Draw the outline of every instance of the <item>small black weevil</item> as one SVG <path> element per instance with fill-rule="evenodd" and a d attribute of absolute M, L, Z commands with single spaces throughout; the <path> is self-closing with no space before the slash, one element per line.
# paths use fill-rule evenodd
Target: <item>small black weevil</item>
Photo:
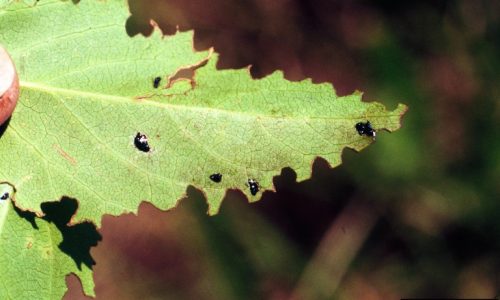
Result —
<path fill-rule="evenodd" d="M 368 120 L 366 123 L 360 122 L 355 125 L 355 127 L 359 135 L 363 135 L 368 136 L 375 138 L 376 134 L 376 132 L 372 127 L 370 122 Z"/>
<path fill-rule="evenodd" d="M 144 152 L 148 152 L 150 151 L 150 147 L 149 145 L 147 136 L 144 134 L 140 134 L 142 133 L 138 132 L 135 137 L 134 140 L 134 144 L 137 149 Z"/>
<path fill-rule="evenodd" d="M 258 193 L 259 189 L 259 183 L 254 179 L 248 179 L 248 186 L 252 195 L 254 196 Z"/>
<path fill-rule="evenodd" d="M 153 82 L 153 84 L 154 88 L 158 88 L 161 80 L 161 77 L 156 77 Z"/>
<path fill-rule="evenodd" d="M 212 181 L 217 183 L 221 182 L 222 178 L 222 174 L 218 173 L 215 173 L 209 176 L 209 177 Z"/>

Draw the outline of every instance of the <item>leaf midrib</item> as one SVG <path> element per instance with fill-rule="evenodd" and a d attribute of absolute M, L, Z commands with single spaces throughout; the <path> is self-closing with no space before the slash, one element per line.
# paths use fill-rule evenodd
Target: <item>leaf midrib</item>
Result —
<path fill-rule="evenodd" d="M 127 97 L 110 95 L 99 93 L 94 93 L 69 89 L 55 88 L 50 88 L 49 86 L 28 82 L 21 82 L 21 85 L 27 87 L 32 87 L 55 96 L 59 92 L 80 96 L 89 96 L 106 99 L 111 101 L 123 103 L 123 102 L 135 104 L 144 104 L 151 105 L 162 108 L 177 108 L 178 110 L 185 109 L 202 109 L 204 108 L 169 104 L 156 102 L 148 100 L 137 100 L 133 101 L 133 99 Z M 235 166 L 241 169 L 250 169 L 241 165 L 237 165 L 233 162 L 225 159 L 221 156 L 217 155 L 201 144 L 187 131 L 182 128 L 179 123 L 172 119 L 180 130 L 183 130 L 187 137 L 188 137 L 204 151 L 216 159 L 229 165 Z M 161 176 L 164 179 L 176 184 L 183 185 L 187 183 Z M 140 168 L 121 156 L 115 156 L 125 161 L 133 166 L 138 170 L 145 172 Z M 77 118 L 77 119 L 90 134 L 93 135 L 96 140 L 99 140 L 97 136 L 90 132 L 83 124 L 81 120 Z M 205 110 L 213 110 L 219 113 L 230 113 L 222 110 L 217 110 L 209 108 L 205 108 Z M 75 113 L 69 109 L 63 101 L 61 101 L 67 110 L 73 114 L 73 116 L 77 117 Z M 156 177 L 160 176 L 157 174 L 149 172 L 146 173 Z M 115 152 L 109 149 L 111 153 Z"/>
<path fill-rule="evenodd" d="M 310 117 L 288 116 L 275 116 L 263 114 L 258 114 L 225 109 L 202 106 L 187 105 L 183 105 L 154 101 L 143 98 L 139 99 L 135 99 L 134 97 L 110 95 L 108 94 L 56 87 L 28 81 L 20 81 L 21 90 L 23 88 L 45 92 L 52 94 L 63 94 L 81 97 L 85 97 L 113 102 L 122 104 L 143 105 L 151 106 L 166 109 L 171 109 L 181 111 L 188 111 L 190 110 L 196 113 L 201 112 L 209 113 L 213 115 L 230 115 L 236 118 L 236 116 L 248 119 L 269 119 L 284 120 L 289 122 L 300 121 L 320 120 L 324 121 L 343 120 L 358 120 L 360 117 Z M 400 114 L 386 114 L 382 115 L 364 115 L 365 118 L 389 117 L 398 115 Z M 332 99 L 332 101 L 341 101 L 342 97 L 336 99 Z M 167 94 L 165 97 L 169 97 Z"/>

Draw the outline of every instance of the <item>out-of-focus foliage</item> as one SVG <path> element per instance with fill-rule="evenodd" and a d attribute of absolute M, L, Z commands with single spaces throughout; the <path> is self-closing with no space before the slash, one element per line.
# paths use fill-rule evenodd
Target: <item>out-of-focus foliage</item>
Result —
<path fill-rule="evenodd" d="M 251 63 L 253 75 L 262 76 L 276 69 L 284 69 L 286 77 L 294 79 L 312 77 L 314 81 L 332 81 L 341 95 L 363 89 L 369 99 L 385 99 L 390 107 L 403 99 L 409 103 L 410 111 L 401 130 L 392 135 L 379 134 L 377 143 L 361 154 L 345 151 L 343 166 L 330 171 L 320 159 L 315 164 L 312 179 L 296 184 L 293 171 L 286 169 L 275 181 L 277 194 L 265 194 L 261 201 L 250 205 L 241 202 L 241 195 L 233 192 L 224 203 L 220 214 L 212 218 L 205 217 L 201 196 L 193 196 L 177 210 L 162 214 L 149 206 L 141 208 L 137 217 L 106 218 L 102 225 L 103 243 L 92 252 L 97 262 L 95 273 L 97 296 L 120 295 L 131 299 L 146 295 L 214 299 L 220 297 L 287 299 L 289 295 L 313 295 L 318 299 L 332 297 L 340 299 L 398 299 L 404 297 L 494 297 L 499 295 L 500 254 L 500 186 L 497 181 L 500 176 L 500 73 L 500 1 L 417 1 L 413 3 L 388 1 L 271 1 L 233 2 L 218 1 L 200 7 L 198 1 L 165 1 L 157 8 L 155 2 L 131 2 L 134 17 L 129 20 L 131 34 L 153 16 L 166 32 L 179 22 L 181 29 L 195 28 L 198 49 L 213 45 L 221 54 L 220 67 L 240 67 Z M 329 285 L 316 284 L 313 290 L 303 288 L 312 277 L 316 282 L 329 281 Z M 121 232 L 133 225 L 127 240 Z M 122 272 L 111 272 L 118 264 Z M 352 238 L 364 241 L 361 247 Z M 147 216 L 162 218 L 160 223 Z"/>

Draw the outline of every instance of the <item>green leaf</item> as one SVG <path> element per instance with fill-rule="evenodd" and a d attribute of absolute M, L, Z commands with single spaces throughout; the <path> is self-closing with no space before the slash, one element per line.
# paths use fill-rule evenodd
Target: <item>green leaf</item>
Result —
<path fill-rule="evenodd" d="M 150 201 L 159 208 L 172 208 L 190 184 L 204 191 L 210 204 L 210 212 L 215 214 L 227 189 L 240 189 L 252 200 L 259 199 L 263 190 L 272 189 L 272 178 L 287 166 L 296 170 L 298 181 L 308 178 L 313 159 L 319 155 L 335 166 L 341 163 L 341 152 L 347 147 L 360 150 L 374 141 L 370 137 L 359 136 L 354 128 L 356 122 L 369 120 L 377 130 L 396 130 L 407 107 L 400 105 L 393 111 L 387 111 L 380 103 L 362 103 L 360 93 L 338 98 L 330 84 L 314 84 L 310 81 L 288 82 L 279 71 L 261 80 L 253 80 L 247 70 L 216 70 L 217 56 L 207 52 L 193 52 L 191 31 L 164 38 L 158 29 L 149 37 L 128 37 L 124 25 L 129 14 L 124 1 L 83 1 L 77 5 L 53 0 L 43 0 L 34 5 L 6 0 L 0 0 L 0 42 L 9 51 L 17 66 L 21 83 L 20 102 L 0 140 L 0 181 L 18 206 L 43 215 L 40 204 L 67 196 L 79 200 L 78 214 L 71 219 L 72 224 L 87 220 L 99 225 L 102 215 L 134 211 L 142 200 Z M 64 275 L 73 272 L 81 277 L 86 294 L 93 294 L 90 267 L 78 263 L 63 250 L 65 222 L 51 223 L 46 215 L 42 218 L 15 208 L 9 200 L 0 200 L 0 299 L 17 297 L 43 299 L 60 298 L 65 289 Z M 168 84 L 168 78 L 176 76 L 178 70 L 190 67 L 196 68 L 195 83 L 183 79 Z M 139 131 L 149 137 L 150 152 L 141 152 L 134 145 L 134 137 Z M 254 197 L 245 185 L 250 178 L 260 182 L 261 190 Z M 222 172 L 223 176 L 221 183 L 211 182 L 209 175 Z M 162 77 L 161 88 L 155 89 L 151 83 L 156 76 Z"/>
<path fill-rule="evenodd" d="M 48 0 L 31 7 L 21 4 L 12 4 L 0 13 L 0 41 L 10 53 L 17 65 L 21 82 L 20 103 L 0 141 L 0 178 L 16 187 L 16 201 L 21 207 L 37 211 L 41 202 L 58 199 L 65 195 L 78 199 L 80 206 L 73 223 L 85 219 L 99 224 L 102 215 L 106 213 L 115 215 L 135 210 L 141 201 L 150 201 L 160 208 L 172 208 L 190 184 L 204 191 L 208 198 L 211 213 L 216 212 L 227 189 L 240 189 L 252 200 L 259 199 L 263 190 L 273 189 L 272 178 L 287 166 L 296 170 L 298 181 L 310 176 L 311 163 L 317 155 L 326 158 L 332 166 L 340 165 L 342 150 L 347 147 L 359 150 L 373 142 L 370 137 L 359 136 L 354 127 L 356 122 L 369 120 L 377 130 L 397 130 L 400 126 L 400 118 L 407 108 L 401 104 L 393 111 L 387 111 L 381 104 L 362 102 L 360 93 L 338 98 L 330 84 L 314 84 L 309 80 L 289 83 L 279 71 L 261 80 L 253 80 L 247 70 L 216 70 L 216 56 L 206 52 L 193 52 L 191 31 L 164 38 L 157 29 L 151 37 L 127 37 L 124 24 L 129 14 L 123 0 L 83 1 L 77 5 L 67 2 Z M 194 88 L 182 79 L 167 87 L 167 77 L 175 75 L 177 70 L 197 65 Z M 152 150 L 147 153 L 136 150 L 133 140 L 137 132 L 146 133 Z M 246 186 L 248 179 L 256 179 L 262 186 L 254 197 Z M 208 175 L 219 172 L 224 175 L 221 183 L 212 182 Z M 155 76 L 162 76 L 162 88 L 156 89 L 151 85 Z"/>
<path fill-rule="evenodd" d="M 90 269 L 83 265 L 80 270 L 71 258 L 60 250 L 59 246 L 63 239 L 60 231 L 55 225 L 37 217 L 32 213 L 16 210 L 10 199 L 0 201 L 0 299 L 60 299 L 66 290 L 65 275 L 71 273 L 77 274 L 81 279 L 84 291 L 88 295 L 94 295 L 92 273 Z M 12 187 L 7 184 L 0 184 L 1 196 L 6 192 L 13 193 Z"/>

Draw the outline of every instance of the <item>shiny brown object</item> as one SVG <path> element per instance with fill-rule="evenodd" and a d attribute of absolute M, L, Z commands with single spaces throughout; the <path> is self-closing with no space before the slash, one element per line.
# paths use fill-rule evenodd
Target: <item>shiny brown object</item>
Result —
<path fill-rule="evenodd" d="M 9 119 L 13 112 L 16 106 L 18 100 L 19 94 L 19 82 L 17 73 L 14 64 L 5 49 L 0 45 L 0 124 L 2 124 Z"/>

